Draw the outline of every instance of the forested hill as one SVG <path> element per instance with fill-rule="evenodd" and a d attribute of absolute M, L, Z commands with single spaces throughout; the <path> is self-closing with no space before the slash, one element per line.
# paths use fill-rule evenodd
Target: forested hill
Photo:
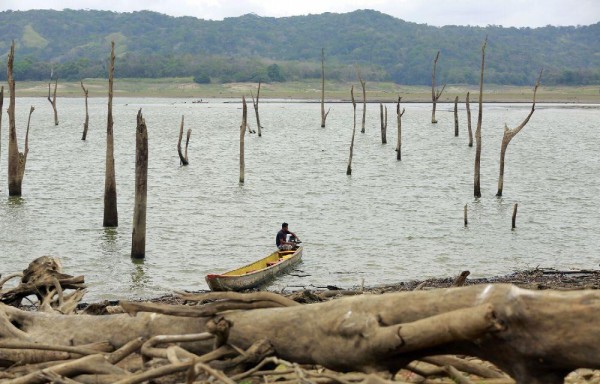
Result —
<path fill-rule="evenodd" d="M 111 41 L 115 40 L 117 56 L 115 77 L 164 77 L 195 76 L 198 81 L 280 81 L 320 77 L 321 48 L 324 48 L 327 78 L 343 80 L 355 79 L 355 67 L 359 66 L 366 80 L 392 80 L 401 84 L 430 84 L 433 59 L 439 49 L 438 82 L 454 84 L 464 83 L 478 84 L 482 44 L 487 34 L 486 65 L 486 82 L 500 84 L 533 84 L 543 66 L 545 84 L 600 84 L 600 22 L 589 26 L 567 27 L 519 28 L 454 26 L 436 27 L 404 21 L 376 11 L 361 10 L 343 14 L 329 13 L 281 18 L 262 17 L 251 14 L 217 21 L 203 20 L 191 17 L 173 17 L 147 11 L 124 13 L 104 11 L 46 10 L 0 12 L 0 61 L 4 68 L 11 40 L 16 42 L 15 76 L 18 80 L 48 80 L 51 68 L 60 78 L 74 80 L 91 77 L 106 77 L 106 61 L 109 54 Z M 6 70 L 1 70 L 0 79 L 6 79 Z"/>

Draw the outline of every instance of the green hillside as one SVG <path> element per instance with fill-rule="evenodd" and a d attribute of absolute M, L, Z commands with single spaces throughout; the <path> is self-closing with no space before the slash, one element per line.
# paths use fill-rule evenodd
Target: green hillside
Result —
<path fill-rule="evenodd" d="M 519 28 L 454 26 L 436 27 L 408 22 L 371 10 L 361 10 L 343 14 L 329 13 L 281 18 L 262 17 L 252 14 L 216 21 L 205 20 L 189 17 L 173 17 L 147 11 L 124 13 L 104 11 L 46 10 L 0 12 L 0 59 L 4 63 L 11 40 L 16 41 L 15 78 L 22 80 L 43 80 L 48 78 L 51 68 L 62 79 L 106 77 L 106 59 L 109 53 L 111 40 L 115 40 L 117 53 L 116 77 L 152 78 L 194 76 L 199 80 L 217 82 L 278 81 L 320 78 L 320 49 L 325 48 L 328 79 L 346 81 L 355 77 L 355 66 L 360 66 L 363 77 L 372 81 L 393 81 L 400 84 L 415 85 L 430 85 L 432 61 L 437 51 L 441 52 L 438 68 L 439 83 L 476 84 L 479 77 L 480 47 L 487 34 L 489 40 L 486 55 L 486 83 L 520 85 L 533 84 L 541 67 L 545 69 L 544 84 L 600 84 L 600 22 L 589 26 L 567 27 Z M 0 80 L 6 77 L 5 71 L 0 71 Z"/>

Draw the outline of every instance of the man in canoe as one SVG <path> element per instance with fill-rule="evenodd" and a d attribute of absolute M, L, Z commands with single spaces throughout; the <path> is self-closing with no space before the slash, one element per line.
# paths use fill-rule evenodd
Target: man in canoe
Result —
<path fill-rule="evenodd" d="M 290 241 L 291 239 L 295 239 L 295 242 L 300 242 L 300 239 L 292 232 L 288 230 L 288 223 L 283 222 L 281 230 L 276 234 L 276 244 L 279 250 L 291 250 L 295 247 L 295 243 Z"/>

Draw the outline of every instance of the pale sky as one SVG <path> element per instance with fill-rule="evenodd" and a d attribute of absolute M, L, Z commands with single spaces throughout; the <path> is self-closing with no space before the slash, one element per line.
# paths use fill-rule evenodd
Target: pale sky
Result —
<path fill-rule="evenodd" d="M 539 27 L 549 25 L 561 26 L 594 24 L 600 21 L 600 0 L 230 0 L 118 0 L 114 1 L 104 0 L 0 0 L 0 11 L 9 10 L 52 9 L 62 10 L 66 8 L 77 9 L 109 10 L 119 12 L 129 12 L 143 10 L 149 10 L 174 16 L 192 16 L 202 19 L 221 20 L 225 17 L 234 17 L 249 13 L 254 13 L 260 16 L 282 17 L 311 14 L 319 14 L 325 12 L 344 13 L 359 9 L 373 9 L 407 21 L 437 26 L 450 25 L 470 25 L 474 26 L 499 25 L 506 27 Z"/>

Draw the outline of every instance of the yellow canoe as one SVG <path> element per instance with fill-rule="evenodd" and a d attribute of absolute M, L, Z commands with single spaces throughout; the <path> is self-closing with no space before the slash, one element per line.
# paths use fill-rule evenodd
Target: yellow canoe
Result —
<path fill-rule="evenodd" d="M 303 248 L 301 245 L 296 250 L 284 251 L 276 251 L 262 259 L 242 267 L 219 274 L 210 274 L 205 277 L 207 283 L 210 289 L 214 291 L 240 291 L 258 287 L 265 284 L 273 279 L 277 276 L 288 271 L 301 260 Z"/>

